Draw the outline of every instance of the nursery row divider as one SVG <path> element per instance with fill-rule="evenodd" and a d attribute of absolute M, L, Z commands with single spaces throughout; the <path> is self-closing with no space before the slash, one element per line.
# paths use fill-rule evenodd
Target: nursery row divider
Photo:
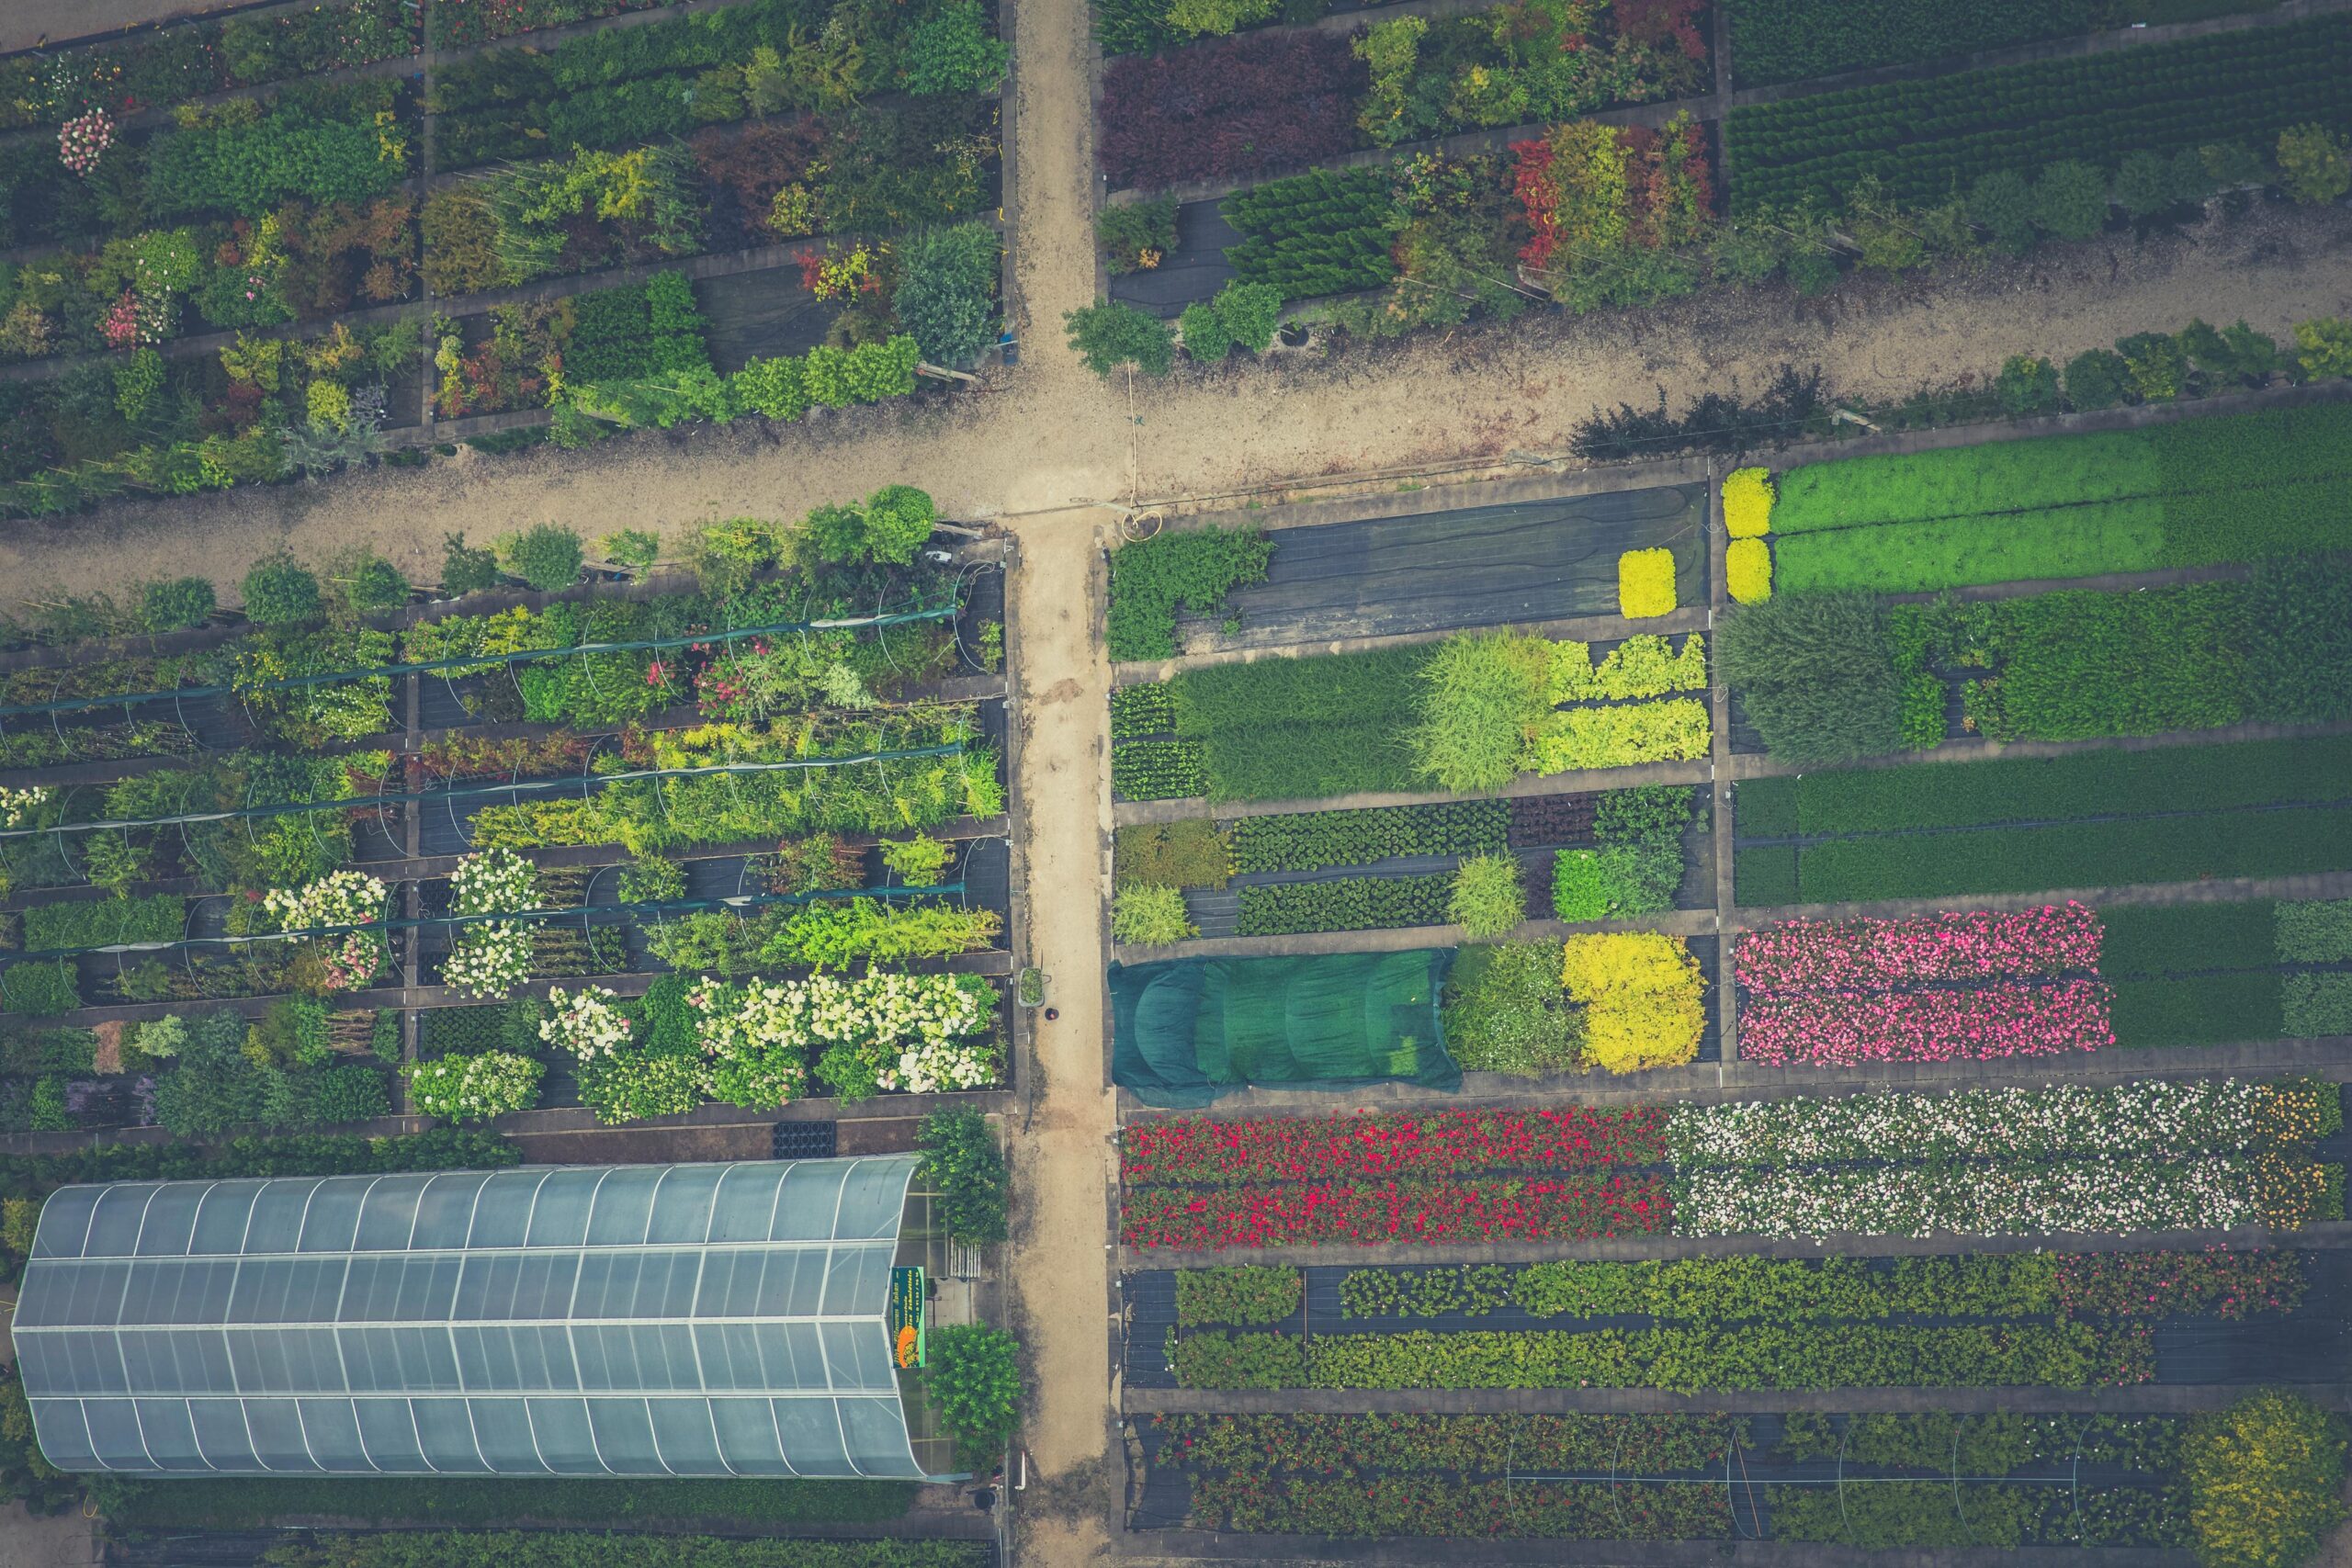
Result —
<path fill-rule="evenodd" d="M 1714 457 L 1708 457 L 1702 506 L 1708 567 L 1707 640 L 1711 737 L 1708 787 L 1712 795 L 1710 823 L 1713 850 L 1714 928 L 1718 938 L 1715 964 L 1719 1039 L 1718 1082 L 1720 1087 L 1726 1064 L 1736 1060 L 1736 988 L 1732 984 L 1732 932 L 1736 920 L 1734 877 L 1736 827 L 1732 812 L 1730 694 L 1720 654 L 1719 620 L 1727 604 L 1727 536 L 1719 516 L 1719 489 Z M 1715 20 L 1719 92 L 1727 91 L 1728 71 L 1723 52 L 1728 28 L 1724 7 L 1717 6 Z"/>
<path fill-rule="evenodd" d="M 438 56 L 433 39 L 433 0 L 419 0 L 422 51 L 418 58 L 419 74 L 420 146 L 414 172 L 415 204 L 419 218 L 417 292 L 427 310 L 424 319 L 429 328 L 432 318 L 432 295 L 424 281 L 422 217 L 430 191 L 430 176 L 435 156 L 435 113 L 431 110 L 433 77 Z M 434 402 L 435 385 L 435 344 L 429 343 L 418 359 L 419 432 L 422 442 L 430 445 L 434 433 Z M 409 1032 L 413 1060 L 413 1029 Z"/>

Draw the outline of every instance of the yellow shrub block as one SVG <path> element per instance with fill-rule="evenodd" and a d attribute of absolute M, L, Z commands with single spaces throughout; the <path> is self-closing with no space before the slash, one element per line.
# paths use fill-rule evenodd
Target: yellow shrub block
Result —
<path fill-rule="evenodd" d="M 1731 598 L 1738 604 L 1754 604 L 1769 599 L 1771 593 L 1772 560 L 1770 547 L 1763 538 L 1736 538 L 1729 545 L 1726 554 L 1726 588 Z"/>
<path fill-rule="evenodd" d="M 1675 565 L 1672 552 L 1665 547 L 1623 552 L 1619 561 L 1619 583 L 1621 612 L 1626 618 L 1649 618 L 1666 615 L 1677 608 Z"/>
<path fill-rule="evenodd" d="M 1757 466 L 1736 469 L 1726 476 L 1721 490 L 1724 519 L 1729 536 L 1736 539 L 1759 537 L 1769 533 L 1771 511 L 1777 495 L 1769 469 Z"/>
<path fill-rule="evenodd" d="M 1586 1040 L 1583 1053 L 1589 1063 L 1615 1074 L 1693 1061 L 1704 1028 L 1703 976 L 1682 939 L 1654 932 L 1585 933 L 1566 938 L 1563 956 L 1563 982 L 1572 999 L 1585 1009 Z"/>

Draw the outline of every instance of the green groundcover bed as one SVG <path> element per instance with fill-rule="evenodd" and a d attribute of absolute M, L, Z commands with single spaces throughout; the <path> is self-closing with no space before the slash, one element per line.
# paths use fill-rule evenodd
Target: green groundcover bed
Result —
<path fill-rule="evenodd" d="M 1254 1084 L 1335 1088 L 1396 1079 L 1446 1091 L 1459 1087 L 1460 1071 L 1446 1050 L 1437 1006 L 1453 949 L 1250 959 L 1199 958 L 1109 968 L 1114 1023 L 1114 1079 L 1147 1103 L 1174 1107 L 1203 1106 L 1229 1089 Z"/>
<path fill-rule="evenodd" d="M 295 1479 L 231 1478 L 149 1483 L 101 1480 L 94 1491 L 105 1517 L 120 1526 L 240 1528 L 278 1525 L 296 1518 L 361 1524 L 510 1525 L 522 1522 L 626 1525 L 636 1528 L 724 1518 L 773 1524 L 879 1522 L 901 1517 L 913 1501 L 913 1483 L 895 1481 L 729 1480 L 629 1481 L 531 1479 L 490 1480 L 443 1478 Z"/>
<path fill-rule="evenodd" d="M 1742 781 L 1735 790 L 1736 901 L 1746 907 L 2105 886 L 2352 869 L 2352 736 L 2073 754 L 1857 771 L 1823 770 L 1798 776 Z M 1792 836 L 1803 842 L 1756 843 Z"/>
<path fill-rule="evenodd" d="M 2249 560 L 2278 550 L 2352 549 L 2352 402 L 2181 420 L 2140 430 L 2037 437 L 1912 454 L 1850 458 L 1801 466 L 1781 476 L 1771 518 L 1777 589 L 1787 592 L 1851 588 L 1899 592 Z"/>

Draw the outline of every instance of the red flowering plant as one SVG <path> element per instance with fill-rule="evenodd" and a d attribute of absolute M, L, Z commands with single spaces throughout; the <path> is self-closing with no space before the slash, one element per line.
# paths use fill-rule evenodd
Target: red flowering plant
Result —
<path fill-rule="evenodd" d="M 1672 1203 L 1666 1182 L 1654 1175 L 1510 1179 L 1485 1181 L 1295 1182 L 1206 1190 L 1131 1187 L 1122 1202 L 1121 1239 L 1129 1247 L 1189 1251 L 1348 1243 L 1449 1245 L 1500 1240 L 1553 1240 L 1660 1233 L 1672 1228 Z"/>
<path fill-rule="evenodd" d="M 1131 1123 L 1121 1134 L 1121 1179 L 1130 1184 L 1181 1182 L 1250 1182 L 1445 1175 L 1482 1171 L 1583 1170 L 1610 1164 L 1654 1164 L 1665 1159 L 1665 1111 L 1658 1107 L 1567 1107 L 1527 1112 L 1446 1111 L 1425 1116 L 1356 1114 L 1324 1117 L 1224 1120 L 1208 1117 L 1179 1117 Z"/>
<path fill-rule="evenodd" d="M 2307 1282 L 2301 1254 L 2290 1250 L 2235 1251 L 2220 1247 L 2203 1251 L 2063 1255 L 2053 1258 L 2055 1289 L 2062 1311 L 2069 1314 L 2111 1317 L 2211 1316 L 2233 1321 L 2259 1315 L 2294 1312 L 2302 1303 Z"/>

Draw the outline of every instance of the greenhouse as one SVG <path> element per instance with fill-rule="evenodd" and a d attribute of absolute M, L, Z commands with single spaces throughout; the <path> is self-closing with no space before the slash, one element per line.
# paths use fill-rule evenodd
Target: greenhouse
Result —
<path fill-rule="evenodd" d="M 14 1323 L 19 1368 L 43 1452 L 62 1470 L 169 1475 L 296 1473 L 922 1478 L 947 1445 L 911 1434 L 901 1389 L 918 1398 L 924 1296 L 921 1224 L 907 1227 L 913 1156 L 100 1185 L 62 1189 L 45 1204 Z"/>

